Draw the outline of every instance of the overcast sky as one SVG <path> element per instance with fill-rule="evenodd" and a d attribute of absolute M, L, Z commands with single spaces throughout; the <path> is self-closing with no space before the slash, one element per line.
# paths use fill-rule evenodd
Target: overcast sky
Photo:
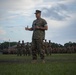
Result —
<path fill-rule="evenodd" d="M 70 41 L 75 42 L 76 42 L 76 0 L 0 0 L 0 42 L 7 41 L 10 39 L 12 41 L 25 40 L 25 42 L 31 42 L 32 34 L 32 32 L 25 31 L 24 28 L 28 25 L 30 28 L 34 19 L 35 21 L 35 17 L 34 13 L 36 9 L 38 9 L 42 11 L 42 18 L 46 19 L 49 28 L 47 32 L 46 30 L 46 38 L 47 40 L 51 40 L 53 42 L 59 43 L 63 44 Z"/>

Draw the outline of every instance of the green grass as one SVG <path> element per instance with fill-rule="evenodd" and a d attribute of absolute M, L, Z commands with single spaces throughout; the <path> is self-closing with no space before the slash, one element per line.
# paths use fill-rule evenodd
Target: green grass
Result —
<path fill-rule="evenodd" d="M 76 75 L 76 54 L 53 54 L 50 56 L 46 56 L 46 59 L 45 57 L 46 63 L 45 64 L 41 63 L 41 61 L 39 57 L 38 58 L 38 62 L 36 64 L 32 64 L 31 61 L 31 56 L 26 57 L 26 56 L 17 57 L 16 55 L 0 55 L 0 75 Z"/>

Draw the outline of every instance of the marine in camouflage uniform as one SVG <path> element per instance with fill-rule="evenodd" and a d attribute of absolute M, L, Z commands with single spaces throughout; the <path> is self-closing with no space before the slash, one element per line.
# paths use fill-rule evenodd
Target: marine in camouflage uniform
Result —
<path fill-rule="evenodd" d="M 28 42 L 27 41 L 26 48 L 26 57 L 27 55 L 30 56 L 30 47 Z"/>
<path fill-rule="evenodd" d="M 48 56 L 49 55 L 48 44 L 47 40 L 45 40 L 44 45 L 45 50 L 45 54 Z"/>
<path fill-rule="evenodd" d="M 22 54 L 25 56 L 26 51 L 25 46 L 25 44 L 23 40 L 21 46 L 22 52 Z"/>
<path fill-rule="evenodd" d="M 22 56 L 22 54 L 21 47 L 20 40 L 17 45 L 17 56 Z"/>
<path fill-rule="evenodd" d="M 27 30 L 33 30 L 32 43 L 32 56 L 33 60 L 37 60 L 37 52 L 39 51 L 40 56 L 43 61 L 44 59 L 44 54 L 43 45 L 43 41 L 45 38 L 45 30 L 47 30 L 48 29 L 47 24 L 47 22 L 43 19 L 41 17 L 41 11 L 40 10 L 36 10 L 36 14 L 35 12 L 36 16 L 37 19 L 33 21 L 32 28 L 24 28 Z"/>
<path fill-rule="evenodd" d="M 48 48 L 50 54 L 51 56 L 52 50 L 51 43 L 51 39 L 50 41 L 49 39 Z"/>

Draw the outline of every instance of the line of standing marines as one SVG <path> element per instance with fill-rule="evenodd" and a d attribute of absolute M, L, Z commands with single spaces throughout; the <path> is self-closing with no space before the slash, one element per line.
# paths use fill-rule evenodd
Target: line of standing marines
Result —
<path fill-rule="evenodd" d="M 26 46 L 24 42 L 23 40 L 21 45 L 20 40 L 17 45 L 17 56 L 23 56 L 21 55 L 26 56 L 24 55 L 29 56 L 31 55 L 31 47 L 30 49 L 31 45 L 30 47 L 28 42 L 27 41 Z"/>
<path fill-rule="evenodd" d="M 31 43 L 27 42 L 25 45 L 24 41 L 23 39 L 21 44 L 19 40 L 17 44 L 17 45 L 16 49 L 17 47 L 17 56 L 23 56 L 21 55 L 26 56 L 24 55 L 28 56 L 32 55 L 32 47 Z M 51 45 L 51 41 L 49 39 L 49 44 L 45 39 L 45 43 L 44 41 L 43 44 L 44 54 L 48 56 L 49 55 L 51 55 L 52 51 Z M 37 49 L 37 55 L 39 55 L 39 51 Z"/>

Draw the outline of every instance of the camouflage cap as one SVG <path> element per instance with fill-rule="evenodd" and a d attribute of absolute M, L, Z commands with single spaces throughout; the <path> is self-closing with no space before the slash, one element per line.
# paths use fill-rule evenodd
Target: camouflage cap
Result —
<path fill-rule="evenodd" d="M 42 12 L 40 10 L 36 10 L 35 14 L 40 13 Z"/>

